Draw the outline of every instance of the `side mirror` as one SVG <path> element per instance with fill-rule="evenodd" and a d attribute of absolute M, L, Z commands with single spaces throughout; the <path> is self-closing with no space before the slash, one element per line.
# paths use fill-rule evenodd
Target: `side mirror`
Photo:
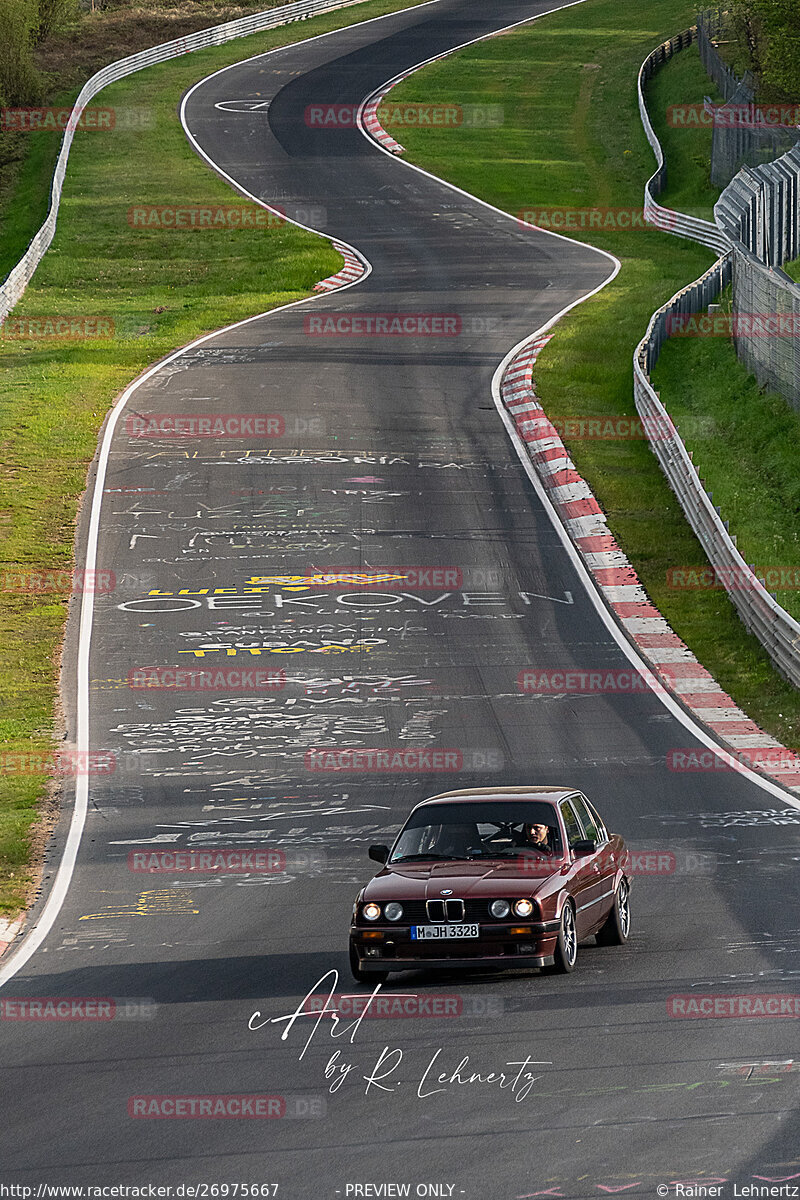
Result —
<path fill-rule="evenodd" d="M 370 846 L 368 852 L 370 859 L 374 860 L 384 865 L 388 859 L 389 853 L 389 847 L 382 844 L 375 844 Z"/>
<path fill-rule="evenodd" d="M 595 852 L 597 848 L 597 843 L 591 839 L 581 839 L 572 844 L 571 849 L 576 856 L 581 856 L 590 854 Z"/>

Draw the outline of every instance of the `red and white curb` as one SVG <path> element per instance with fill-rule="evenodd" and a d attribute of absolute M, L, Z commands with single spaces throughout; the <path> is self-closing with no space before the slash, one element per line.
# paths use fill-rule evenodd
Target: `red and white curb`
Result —
<path fill-rule="evenodd" d="M 396 86 L 423 67 L 449 56 L 456 51 L 452 50 L 444 52 L 418 64 L 386 82 L 380 89 L 368 97 L 364 103 L 359 115 L 359 125 L 370 137 L 390 153 L 397 155 L 405 154 L 405 148 L 391 136 L 381 124 L 378 115 L 378 111 L 388 93 Z"/>
<path fill-rule="evenodd" d="M 21 916 L 13 921 L 0 919 L 0 955 L 1 957 L 14 940 L 22 927 L 24 918 Z"/>
<path fill-rule="evenodd" d="M 652 669 L 657 682 L 676 697 L 704 725 L 729 748 L 739 761 L 800 795 L 800 757 L 758 727 L 719 686 L 650 601 L 631 564 L 607 528 L 607 519 L 585 480 L 576 470 L 558 433 L 545 414 L 535 392 L 531 368 L 552 334 L 531 341 L 510 361 L 502 379 L 501 392 L 503 403 L 559 516 L 600 591 L 627 634 Z"/>
<path fill-rule="evenodd" d="M 364 127 L 371 137 L 391 153 L 399 155 L 404 153 L 404 147 L 386 131 L 380 123 L 377 113 L 378 108 L 386 95 L 405 75 L 392 81 L 381 90 L 370 98 L 363 109 L 363 123 Z"/>
<path fill-rule="evenodd" d="M 363 275 L 366 269 L 360 258 L 347 246 L 335 240 L 331 242 L 334 248 L 342 255 L 345 261 L 344 266 L 336 274 L 317 283 L 313 288 L 313 292 L 325 292 L 332 291 L 346 284 L 352 283 Z"/>

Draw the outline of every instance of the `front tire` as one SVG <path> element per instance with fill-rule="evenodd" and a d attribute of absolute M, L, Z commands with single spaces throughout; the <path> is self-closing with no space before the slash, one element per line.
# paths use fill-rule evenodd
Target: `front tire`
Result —
<path fill-rule="evenodd" d="M 384 984 L 388 978 L 389 971 L 371 972 L 365 972 L 361 970 L 355 945 L 351 942 L 349 948 L 349 956 L 350 968 L 353 979 L 359 983 Z"/>
<path fill-rule="evenodd" d="M 554 973 L 571 973 L 576 966 L 578 942 L 574 911 L 570 903 L 566 903 L 562 911 L 561 924 L 554 953 L 553 969 Z"/>
<path fill-rule="evenodd" d="M 612 908 L 606 920 L 595 935 L 596 940 L 599 945 L 621 945 L 627 942 L 629 935 L 631 918 L 629 896 L 630 889 L 624 878 L 619 883 Z"/>

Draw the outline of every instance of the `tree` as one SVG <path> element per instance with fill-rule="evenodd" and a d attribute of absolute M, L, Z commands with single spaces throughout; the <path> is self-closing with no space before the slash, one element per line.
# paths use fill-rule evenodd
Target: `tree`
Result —
<path fill-rule="evenodd" d="M 745 53 L 757 81 L 760 98 L 786 100 L 800 104 L 800 6 L 796 0 L 733 0 L 730 9 L 734 32 L 740 47 Z"/>
<path fill-rule="evenodd" d="M 38 21 L 36 33 L 36 42 L 41 43 L 64 26 L 77 15 L 77 0 L 38 0 Z M 36 0 L 31 1 L 36 7 Z"/>

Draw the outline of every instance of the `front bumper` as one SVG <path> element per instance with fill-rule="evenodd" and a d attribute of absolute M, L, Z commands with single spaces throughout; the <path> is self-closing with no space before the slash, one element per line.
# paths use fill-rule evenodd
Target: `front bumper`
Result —
<path fill-rule="evenodd" d="M 511 955 L 462 958 L 414 958 L 388 957 L 359 959 L 359 969 L 366 974 L 383 974 L 388 971 L 443 969 L 466 969 L 477 971 L 490 969 L 503 970 L 524 969 L 549 965 L 553 960 L 552 955 L 531 955 Z"/>
<path fill-rule="evenodd" d="M 442 969 L 508 970 L 519 968 L 542 967 L 551 963 L 560 924 L 557 920 L 524 923 L 530 928 L 530 934 L 511 934 L 510 926 L 495 924 L 481 927 L 480 937 L 476 939 L 431 942 L 411 940 L 410 927 L 400 927 L 383 924 L 366 929 L 362 926 L 350 926 L 350 944 L 358 959 L 359 969 L 366 973 L 379 973 L 388 971 Z M 371 947 L 372 954 L 366 954 L 367 947 Z"/>

